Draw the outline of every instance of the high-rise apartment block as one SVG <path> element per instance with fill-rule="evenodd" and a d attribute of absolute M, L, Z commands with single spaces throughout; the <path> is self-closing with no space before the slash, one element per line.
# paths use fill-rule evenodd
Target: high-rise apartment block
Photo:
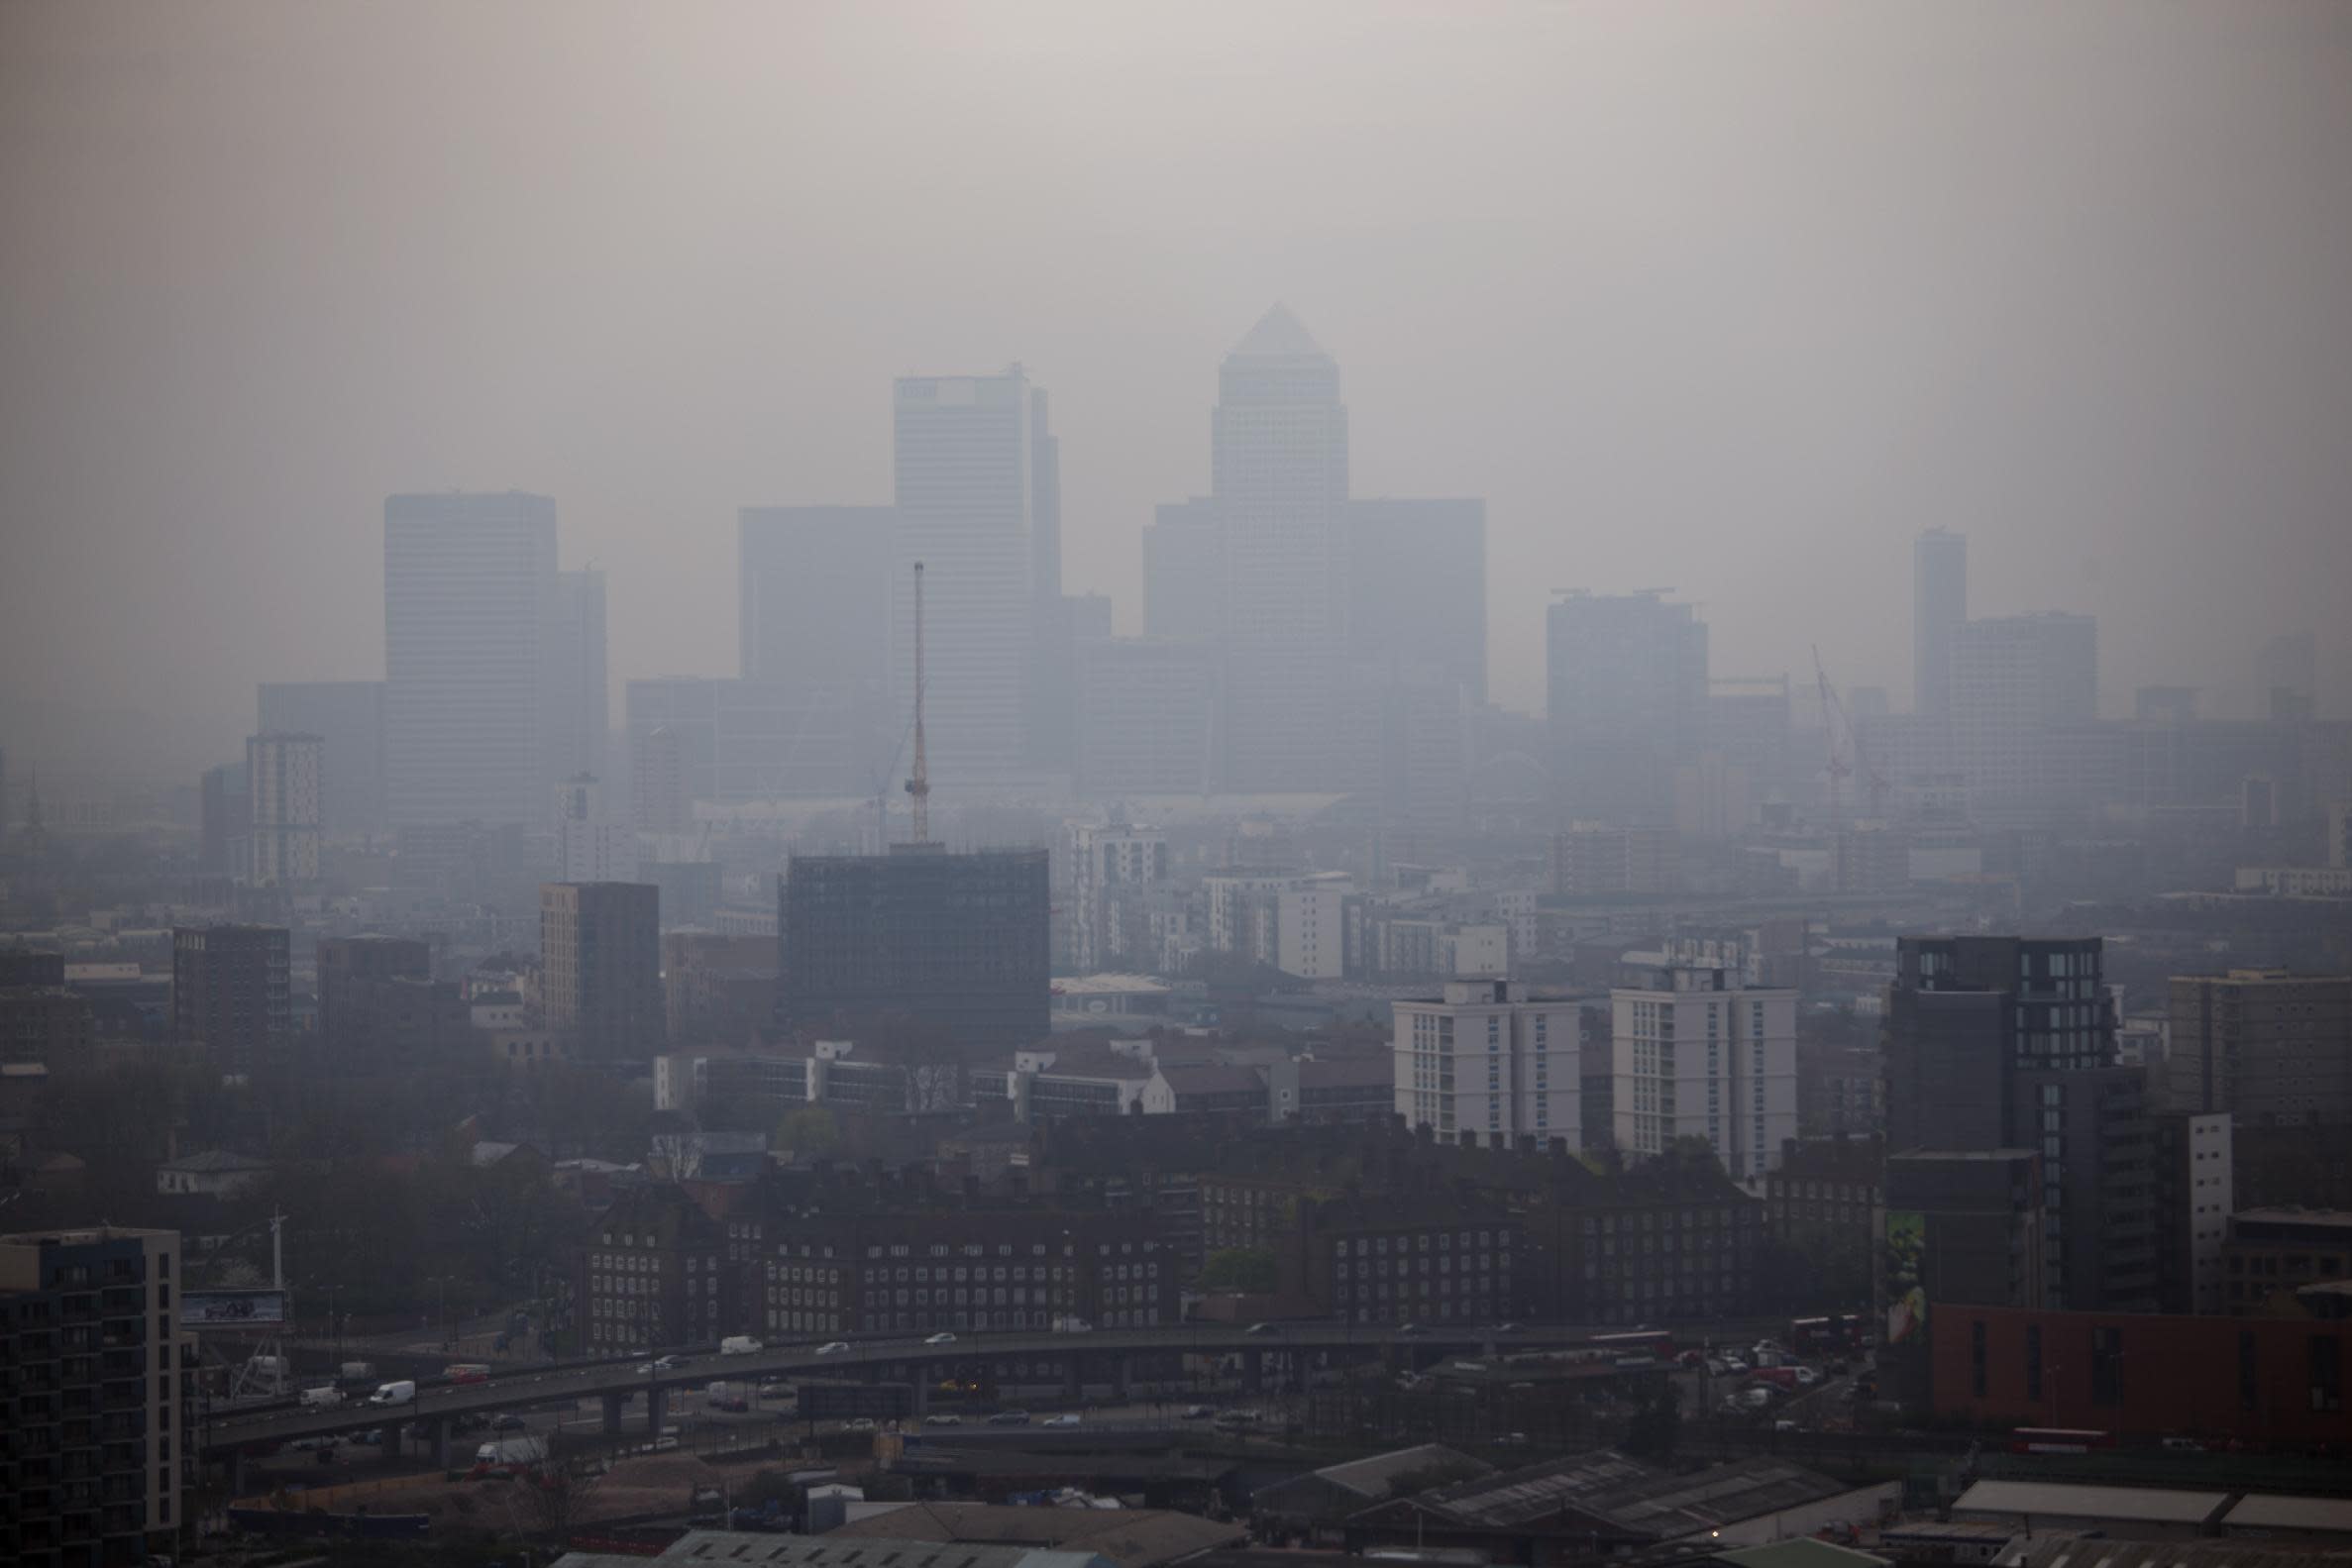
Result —
<path fill-rule="evenodd" d="M 1164 829 L 1127 823 L 1078 823 L 1070 828 L 1071 962 L 1082 973 L 1090 973 L 1127 959 L 1125 938 L 1113 916 L 1120 892 L 1168 888 L 1172 878 L 1171 851 Z"/>
<path fill-rule="evenodd" d="M 780 887 L 779 1021 L 786 1029 L 809 1033 L 831 1031 L 899 1012 L 939 1028 L 967 1055 L 1032 1046 L 1049 1032 L 1050 911 L 1048 857 L 1044 850 L 952 853 L 935 843 L 895 845 L 883 856 L 793 856 Z"/>
<path fill-rule="evenodd" d="M 895 511 L 890 623 L 896 733 L 911 723 L 914 694 L 914 566 L 923 566 L 927 752 L 932 774 L 943 789 L 1001 786 L 1016 782 L 1033 766 L 1051 720 L 1039 710 L 1039 662 L 1050 655 L 1060 593 L 1058 452 L 1048 429 L 1046 396 L 1017 367 L 998 376 L 901 377 L 894 389 Z"/>
<path fill-rule="evenodd" d="M 1736 1180 L 1762 1175 L 1778 1165 L 1784 1143 L 1797 1136 L 1795 991 L 1745 986 L 1743 954 L 1687 942 L 1667 950 L 1647 968 L 1646 985 L 1611 990 L 1613 1100 L 1615 1144 L 1629 1156 L 1663 1155 L 1682 1139 L 1702 1139 Z"/>
<path fill-rule="evenodd" d="M 282 1064 L 290 1042 L 289 932 L 283 927 L 226 924 L 201 927 L 180 927 L 173 930 L 172 1041 L 182 1049 L 202 1051 L 226 1075 L 241 1075 Z"/>
<path fill-rule="evenodd" d="M 1347 417 L 1336 363 L 1287 309 L 1277 305 L 1261 319 L 1223 361 L 1213 424 L 1212 486 L 1218 529 L 1218 635 L 1225 660 L 1222 705 L 1227 784 L 1237 792 L 1302 791 L 1334 787 L 1334 719 L 1339 667 L 1346 643 L 1346 564 L 1337 533 L 1348 486 Z"/>
<path fill-rule="evenodd" d="M 185 1288 L 177 1232 L 103 1226 L 0 1235 L 0 1559 L 21 1565 L 149 1563 L 171 1551 L 184 1526 L 183 1480 L 196 1436 L 189 1430 L 195 1344 L 178 1330 L 173 1291 Z"/>
<path fill-rule="evenodd" d="M 1562 1140 L 1570 1150 L 1581 1148 L 1579 1004 L 1574 998 L 1535 997 L 1523 984 L 1497 980 L 1447 981 L 1439 996 L 1395 1000 L 1392 1047 L 1395 1112 L 1413 1126 L 1429 1126 L 1438 1142 L 1501 1145 L 1525 1137 Z"/>
<path fill-rule="evenodd" d="M 582 774 L 556 787 L 554 812 L 556 867 L 562 881 L 577 883 L 628 883 L 637 881 L 638 857 L 635 830 L 607 812 L 603 784 L 591 775 Z"/>
<path fill-rule="evenodd" d="M 1667 601 L 1660 590 L 1622 595 L 1571 594 L 1550 605 L 1548 617 L 1548 708 L 1556 791 L 1565 814 L 1625 824 L 1670 824 L 1675 768 L 1698 757 L 1708 741 L 1710 715 L 1707 629 L 1690 604 Z"/>
<path fill-rule="evenodd" d="M 384 512 L 385 666 L 384 732 L 387 809 L 394 826 L 475 821 L 487 825 L 544 823 L 553 780 L 548 692 L 559 617 L 556 509 L 548 497 L 513 492 L 502 494 L 413 494 L 388 497 Z"/>
<path fill-rule="evenodd" d="M 541 939 L 546 1019 L 549 1028 L 567 1037 L 580 1057 L 592 1062 L 633 1060 L 659 1053 L 666 1039 L 666 1010 L 660 976 L 659 893 L 654 886 L 628 883 L 549 884 L 541 888 Z"/>
<path fill-rule="evenodd" d="M 1968 548 L 1966 535 L 1940 528 L 1930 528 L 1916 537 L 1913 554 L 1913 715 L 1939 722 L 1948 716 L 1950 697 L 1950 647 L 1953 634 L 1968 621 Z"/>
<path fill-rule="evenodd" d="M 2175 977 L 2170 983 L 2170 1040 L 2163 1067 L 2164 1103 L 2177 1111 L 2228 1113 L 2247 1128 L 2285 1123 L 2352 1121 L 2352 976 L 2299 976 L 2284 970 L 2233 970 L 2221 976 Z"/>
<path fill-rule="evenodd" d="M 247 739 L 248 795 L 251 817 L 244 879 L 261 888 L 313 884 L 319 878 L 325 761 L 323 738 L 308 734 L 268 733 Z"/>
<path fill-rule="evenodd" d="M 380 681 L 266 682 L 258 687 L 257 733 L 316 734 L 323 743 L 320 813 L 323 832 L 330 837 L 351 837 L 382 832 L 385 828 L 383 731 L 384 682 Z"/>

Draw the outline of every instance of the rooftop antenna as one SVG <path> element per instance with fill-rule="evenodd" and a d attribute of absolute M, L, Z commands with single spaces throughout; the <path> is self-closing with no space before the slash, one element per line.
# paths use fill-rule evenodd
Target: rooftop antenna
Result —
<path fill-rule="evenodd" d="M 910 798 L 913 842 L 926 844 L 929 840 L 927 809 L 928 784 L 924 726 L 925 666 L 923 616 L 923 564 L 917 560 L 913 565 L 914 608 L 914 706 L 912 767 L 905 787 Z"/>

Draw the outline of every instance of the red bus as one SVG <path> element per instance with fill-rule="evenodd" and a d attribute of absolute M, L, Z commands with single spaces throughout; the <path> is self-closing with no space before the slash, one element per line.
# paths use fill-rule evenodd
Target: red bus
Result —
<path fill-rule="evenodd" d="M 2009 1446 L 2012 1453 L 2085 1453 L 2115 1448 L 2116 1440 L 2112 1433 L 2104 1430 L 2085 1429 L 2021 1427 L 2013 1431 Z"/>
<path fill-rule="evenodd" d="M 1586 1341 L 1586 1348 L 1614 1359 L 1622 1359 L 1645 1355 L 1659 1360 L 1671 1360 L 1676 1349 L 1670 1330 L 1644 1330 L 1596 1335 Z"/>

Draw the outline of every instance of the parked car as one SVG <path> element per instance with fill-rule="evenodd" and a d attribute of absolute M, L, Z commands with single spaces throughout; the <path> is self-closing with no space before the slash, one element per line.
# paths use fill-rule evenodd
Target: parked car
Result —
<path fill-rule="evenodd" d="M 922 1341 L 926 1345 L 936 1346 L 956 1343 L 957 1336 L 951 1331 L 939 1331 L 928 1336 Z"/>
<path fill-rule="evenodd" d="M 877 1422 L 871 1417 L 856 1417 L 843 1422 L 843 1429 L 847 1431 L 863 1433 L 876 1431 Z"/>
<path fill-rule="evenodd" d="M 924 1425 L 935 1427 L 949 1427 L 962 1425 L 961 1416 L 952 1412 L 939 1412 L 928 1414 L 924 1418 Z"/>
<path fill-rule="evenodd" d="M 1715 1357 L 1706 1357 L 1703 1363 L 1704 1371 L 1711 1376 L 1721 1376 L 1726 1375 L 1729 1369 L 1726 1363 L 1723 1359 Z"/>
<path fill-rule="evenodd" d="M 1247 1335 L 1262 1335 L 1274 1332 L 1274 1325 L 1269 1322 L 1261 1321 L 1250 1324 L 1244 1331 Z"/>
<path fill-rule="evenodd" d="M 492 1430 L 501 1432 L 525 1430 L 527 1424 L 523 1416 L 514 1412 L 507 1412 L 498 1415 L 492 1423 Z"/>
<path fill-rule="evenodd" d="M 1424 1333 L 1424 1329 L 1416 1322 L 1408 1322 L 1403 1324 L 1396 1330 L 1401 1337 L 1419 1337 Z"/>

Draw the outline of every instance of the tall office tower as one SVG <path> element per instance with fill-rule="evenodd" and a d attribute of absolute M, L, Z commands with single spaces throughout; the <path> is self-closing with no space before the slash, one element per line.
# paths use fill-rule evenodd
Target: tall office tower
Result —
<path fill-rule="evenodd" d="M 2139 1301 L 2154 1289 L 2155 1233 L 2142 1071 L 2115 1067 L 2113 1001 L 2102 981 L 2103 944 L 2098 938 L 1906 937 L 1898 941 L 1896 977 L 1888 989 L 1882 1033 L 1888 1149 L 1958 1151 L 2027 1147 L 2043 1154 L 2044 1259 L 2050 1305 L 2090 1310 Z"/>
<path fill-rule="evenodd" d="M 780 887 L 779 1022 L 790 1031 L 814 1032 L 857 1027 L 896 1012 L 938 1027 L 967 1057 L 1026 1048 L 1049 1033 L 1050 882 L 1044 850 L 954 853 L 932 844 L 894 844 L 886 855 L 846 857 L 794 856 Z"/>
<path fill-rule="evenodd" d="M 1918 535 L 1914 545 L 1914 613 L 1913 713 L 1920 718 L 1942 719 L 1949 713 L 1950 679 L 1950 643 L 1953 634 L 1967 622 L 1967 537 L 1943 528 L 1931 528 Z"/>
<path fill-rule="evenodd" d="M 1083 799 L 1110 801 L 1136 796 L 1210 793 L 1221 776 L 1216 760 L 1217 700 L 1220 659 L 1216 646 L 1205 639 L 1114 638 L 1087 644 L 1078 649 L 1076 792 Z"/>
<path fill-rule="evenodd" d="M 1225 662 L 1222 706 L 1226 786 L 1237 792 L 1298 792 L 1345 786 L 1334 758 L 1338 668 L 1346 647 L 1346 557 L 1338 534 L 1348 481 L 1347 418 L 1336 364 L 1287 309 L 1277 304 L 1231 351 L 1221 366 L 1219 402 L 1213 414 L 1213 491 L 1219 530 L 1218 633 Z"/>
<path fill-rule="evenodd" d="M 676 834 L 686 832 L 693 819 L 692 798 L 687 789 L 686 737 L 682 729 L 658 723 L 641 731 L 630 729 L 631 827 L 643 834 Z"/>
<path fill-rule="evenodd" d="M 744 507 L 739 513 L 740 678 L 747 682 L 802 693 L 804 700 L 837 702 L 854 729 L 857 772 L 885 776 L 900 738 L 890 698 L 893 507 L 883 506 Z M 870 791 L 873 778 L 865 778 L 857 789 Z"/>
<path fill-rule="evenodd" d="M 387 815 L 395 826 L 460 822 L 543 824 L 548 806 L 547 669 L 557 615 L 557 518 L 552 499 L 510 492 L 393 495 L 384 503 L 385 663 L 384 733 Z"/>
<path fill-rule="evenodd" d="M 566 883 L 629 883 L 637 881 L 638 857 L 634 829 L 607 812 L 603 785 L 591 775 L 582 774 L 557 786 L 554 809 L 557 871 Z"/>
<path fill-rule="evenodd" d="M 1639 985 L 1611 990 L 1613 1104 L 1615 1144 L 1629 1156 L 1658 1155 L 1685 1138 L 1703 1139 L 1735 1180 L 1762 1175 L 1779 1165 L 1784 1143 L 1797 1135 L 1795 991 L 1745 987 L 1742 954 L 1697 943 L 1681 943 L 1663 953 Z"/>
<path fill-rule="evenodd" d="M 557 572 L 546 670 L 545 723 L 548 747 L 545 780 L 551 785 L 584 773 L 600 774 L 605 770 L 609 719 L 607 673 L 605 579 L 601 570 Z"/>
<path fill-rule="evenodd" d="M 2264 716 L 2275 719 L 2305 720 L 2315 717 L 2316 661 L 2314 640 L 2308 631 L 2275 636 L 2266 643 L 2256 661 L 2256 676 Z"/>
<path fill-rule="evenodd" d="M 1501 980 L 1445 981 L 1438 997 L 1396 999 L 1393 1005 L 1392 1066 L 1395 1112 L 1413 1127 L 1428 1126 L 1439 1143 L 1502 1145 L 1521 1136 L 1564 1140 L 1570 1151 L 1581 1148 L 1579 1002 L 1573 998 L 1537 998 L 1522 984 Z"/>
<path fill-rule="evenodd" d="M 1334 753 L 1342 763 L 1346 783 L 1376 829 L 1378 853 L 1383 861 L 1438 859 L 1467 830 L 1471 761 L 1471 699 L 1466 684 L 1434 665 L 1350 665 L 1341 673 L 1338 726 Z"/>
<path fill-rule="evenodd" d="M 1121 823 L 1075 823 L 1070 830 L 1070 896 L 1072 908 L 1072 962 L 1080 973 L 1092 973 L 1127 959 L 1122 935 L 1112 924 L 1112 905 L 1117 894 L 1124 890 L 1168 888 L 1172 874 L 1170 849 L 1164 828 Z"/>
<path fill-rule="evenodd" d="M 2096 628 L 2090 616 L 2045 614 L 1971 621 L 1956 629 L 1950 640 L 1950 726 L 1955 764 L 1967 781 L 1971 813 L 1989 826 L 2028 826 L 2046 823 L 2062 809 L 2064 777 L 2062 732 L 2089 727 L 2097 718 Z"/>
<path fill-rule="evenodd" d="M 1212 499 L 1197 497 L 1180 502 L 1161 503 L 1142 535 L 1144 633 L 1147 637 L 1211 640 L 1217 635 L 1219 594 L 1218 549 L 1219 535 L 1217 505 Z"/>
<path fill-rule="evenodd" d="M 289 932 L 281 926 L 224 925 L 173 928 L 172 1042 L 182 1049 L 203 1051 L 224 1074 L 235 1076 L 282 1065 L 290 1040 L 289 972 Z"/>
<path fill-rule="evenodd" d="M 1402 664 L 1424 667 L 1462 686 L 1473 705 L 1485 702 L 1487 685 L 1485 501 L 1478 499 L 1349 499 L 1341 514 L 1348 596 L 1344 612 L 1350 663 L 1386 668 Z"/>
<path fill-rule="evenodd" d="M 1033 765 L 1041 721 L 1036 691 L 1038 645 L 1059 618 L 1043 613 L 1045 580 L 1059 593 L 1058 484 L 1050 471 L 1055 448 L 1045 432 L 1046 398 L 1017 367 L 998 376 L 905 377 L 895 384 L 894 461 L 896 499 L 890 631 L 896 731 L 910 727 L 913 704 L 913 566 L 923 564 L 927 756 L 935 785 L 947 791 L 1006 785 Z"/>
<path fill-rule="evenodd" d="M 316 954 L 319 1043 L 330 1073 L 338 1078 L 394 1075 L 435 1062 L 449 1062 L 472 1045 L 471 1013 L 455 983 L 432 980 L 429 945 L 422 940 L 370 935 L 319 938 Z"/>
<path fill-rule="evenodd" d="M 1670 822 L 1674 769 L 1703 752 L 1709 727 L 1708 631 L 1691 605 L 1666 601 L 1658 589 L 1624 595 L 1570 594 L 1550 605 L 1548 618 L 1548 704 L 1555 783 L 1564 816 L 1630 823 Z"/>
<path fill-rule="evenodd" d="M 546 1020 L 551 1029 L 567 1037 L 580 1057 L 592 1063 L 633 1060 L 659 1053 L 666 1039 L 666 1012 L 660 975 L 658 889 L 650 885 L 622 883 L 575 884 L 549 884 L 541 888 L 541 936 Z"/>
<path fill-rule="evenodd" d="M 217 876 L 242 876 L 247 865 L 252 816 L 247 764 L 224 764 L 205 771 L 200 778 L 199 794 L 200 830 L 198 869 L 203 874 Z"/>
<path fill-rule="evenodd" d="M 2299 976 L 2283 970 L 2239 969 L 2217 976 L 2174 977 L 2170 983 L 2170 1028 L 2162 1075 L 2165 1102 L 2171 1110 L 2199 1113 L 2226 1112 L 2247 1128 L 2282 1124 L 2352 1121 L 2352 976 Z"/>
<path fill-rule="evenodd" d="M 0 1560 L 30 1565 L 156 1562 L 176 1551 L 188 1520 L 181 1494 L 193 1447 L 195 1337 L 178 1331 L 173 1290 L 186 1288 L 177 1231 L 100 1226 L 0 1235 L 0 1424 L 7 1450 L 7 1506 L 0 1510 Z"/>
<path fill-rule="evenodd" d="M 325 751 L 323 738 L 309 734 L 268 733 L 248 738 L 247 761 L 251 821 L 246 880 L 259 887 L 311 884 L 320 877 L 320 848 Z"/>
<path fill-rule="evenodd" d="M 324 744 L 320 795 L 321 827 L 328 837 L 353 837 L 382 832 L 385 828 L 383 763 L 383 682 L 379 681 L 267 682 L 258 687 L 258 731 L 319 735 Z"/>

